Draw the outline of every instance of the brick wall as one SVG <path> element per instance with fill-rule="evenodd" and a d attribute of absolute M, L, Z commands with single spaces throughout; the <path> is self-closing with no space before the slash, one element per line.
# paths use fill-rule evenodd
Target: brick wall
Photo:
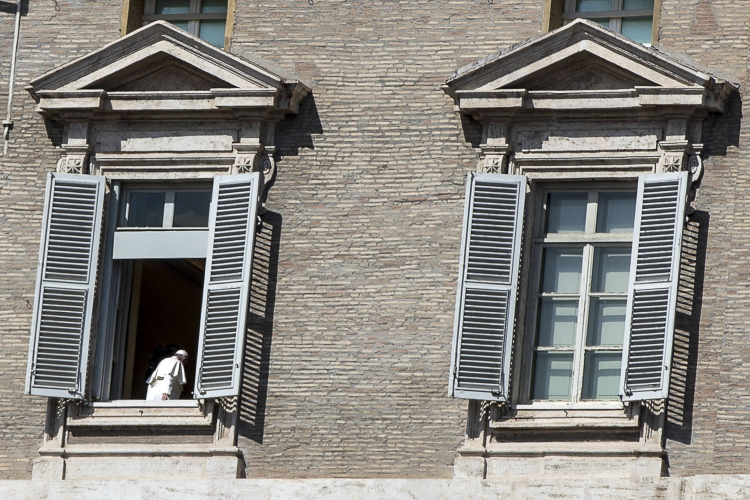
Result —
<path fill-rule="evenodd" d="M 263 309 L 253 320 L 257 350 L 248 354 L 264 376 L 248 383 L 243 404 L 240 441 L 250 477 L 451 477 L 455 451 L 463 439 L 466 402 L 446 398 L 465 173 L 475 168 L 476 126 L 464 125 L 439 87 L 456 68 L 541 32 L 542 2 L 499 0 L 380 0 L 238 0 L 232 52 L 257 55 L 316 84 L 297 116 L 278 125 L 281 158 L 259 241 L 267 246 L 267 290 Z M 745 471 L 750 463 L 750 354 L 746 334 L 750 243 L 746 237 L 750 213 L 742 198 L 750 177 L 741 148 L 742 103 L 736 98 L 725 116 L 707 121 L 706 172 L 696 204 L 696 256 L 703 266 L 698 275 L 702 296 L 682 318 L 682 326 L 692 334 L 684 346 L 684 389 L 670 405 L 683 411 L 667 428 L 670 471 L 675 474 Z M 0 378 L 0 478 L 27 478 L 40 441 L 44 418 L 44 399 L 22 396 L 36 264 L 45 172 L 54 169 L 61 132 L 34 113 L 34 103 L 22 88 L 30 79 L 119 37 L 119 0 L 33 0 L 23 22 L 11 156 L 0 160 Z M 750 9 L 746 2 L 663 0 L 660 44 L 673 55 L 683 54 L 742 83 L 746 82 Z M 5 107 L 13 15 L 0 9 L 0 106 Z"/>
<path fill-rule="evenodd" d="M 695 205 L 698 211 L 695 222 L 703 226 L 701 257 L 706 262 L 702 278 L 702 300 L 697 303 L 696 327 L 692 330 L 686 416 L 670 415 L 672 426 L 667 428 L 670 474 L 687 475 L 697 473 L 735 473 L 747 470 L 750 463 L 750 349 L 747 326 L 750 319 L 750 293 L 748 277 L 750 210 L 747 203 L 750 178 L 747 149 L 747 118 L 742 116 L 747 96 L 750 14 L 750 3 L 726 0 L 702 1 L 663 0 L 660 44 L 672 54 L 682 54 L 741 84 L 739 96 L 735 96 L 725 116 L 707 120 L 705 127 L 706 159 L 705 176 Z"/>
<path fill-rule="evenodd" d="M 13 113 L 15 122 L 9 156 L 0 158 L 0 295 L 0 437 L 0 478 L 29 478 L 31 473 L 31 463 L 41 443 L 46 407 L 45 398 L 23 396 L 24 383 L 28 353 L 28 342 L 35 282 L 46 172 L 54 170 L 58 156 L 52 144 L 60 144 L 61 130 L 48 126 L 34 111 L 34 103 L 24 88 L 32 78 L 112 41 L 119 36 L 120 1 L 116 0 L 100 1 L 68 0 L 33 0 L 22 19 Z M 4 120 L 5 114 L 16 3 L 2 1 L 0 7 L 0 104 Z"/>

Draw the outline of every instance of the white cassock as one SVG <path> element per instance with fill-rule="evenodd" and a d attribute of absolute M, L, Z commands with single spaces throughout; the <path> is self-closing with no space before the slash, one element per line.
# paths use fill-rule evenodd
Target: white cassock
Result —
<path fill-rule="evenodd" d="M 183 386 L 186 382 L 184 366 L 175 356 L 162 360 L 147 381 L 148 387 L 146 400 L 153 401 L 157 401 L 162 400 L 162 394 L 166 393 L 170 395 L 172 399 L 179 399 Z"/>

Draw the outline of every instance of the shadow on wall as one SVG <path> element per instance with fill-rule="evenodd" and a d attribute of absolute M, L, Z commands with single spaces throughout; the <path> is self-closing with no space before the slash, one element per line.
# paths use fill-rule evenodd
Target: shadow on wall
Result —
<path fill-rule="evenodd" d="M 673 358 L 667 412 L 667 419 L 665 433 L 668 440 L 689 444 L 691 440 L 692 428 L 692 413 L 694 400 L 696 372 L 706 252 L 710 215 L 704 211 L 696 211 L 688 220 L 683 231 L 683 240 L 677 301 Z"/>
<path fill-rule="evenodd" d="M 710 217 L 709 213 L 704 211 L 696 211 L 688 220 L 683 233 L 683 243 L 675 327 L 674 348 L 665 433 L 665 439 L 686 444 L 691 444 L 696 375 L 706 255 Z M 739 148 L 742 114 L 742 98 L 736 91 L 730 98 L 724 114 L 714 114 L 707 117 L 703 125 L 704 163 L 710 165 L 708 161 L 712 156 L 723 157 L 727 155 L 729 147 Z"/>
<path fill-rule="evenodd" d="M 0 12 L 5 13 L 11 14 L 15 15 L 17 9 L 17 5 L 15 0 L 0 0 Z M 30 0 L 23 0 L 21 7 L 21 16 L 28 16 L 29 4 Z"/>
<path fill-rule="evenodd" d="M 315 149 L 313 135 L 323 135 L 323 130 L 314 97 L 311 92 L 300 102 L 299 111 L 297 115 L 289 115 L 283 120 L 277 123 L 275 131 L 275 139 L 278 153 L 282 156 L 297 156 L 300 149 Z"/>
<path fill-rule="evenodd" d="M 256 243 L 253 262 L 252 279 L 245 348 L 238 430 L 238 435 L 260 444 L 263 443 L 264 425 L 274 314 L 279 248 L 282 223 L 281 214 L 268 212 L 263 215 L 260 231 L 256 235 Z"/>

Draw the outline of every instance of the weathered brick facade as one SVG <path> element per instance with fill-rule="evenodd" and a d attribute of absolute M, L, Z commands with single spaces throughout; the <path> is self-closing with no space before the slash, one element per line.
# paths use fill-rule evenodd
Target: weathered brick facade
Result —
<path fill-rule="evenodd" d="M 467 402 L 446 398 L 465 176 L 476 168 L 479 127 L 455 113 L 452 100 L 439 88 L 458 67 L 542 32 L 542 1 L 498 0 L 493 1 L 331 0 L 237 0 L 232 51 L 240 56 L 253 54 L 316 84 L 296 115 L 278 124 L 280 160 L 259 240 L 269 250 L 265 315 L 254 319 L 253 328 L 263 336 L 259 381 L 249 379 L 238 432 L 249 478 L 352 477 L 451 478 L 456 449 L 463 443 Z M 744 85 L 748 77 L 750 3 L 725 0 L 662 0 L 659 48 L 678 58 L 684 56 L 741 85 L 723 116 L 709 118 L 704 126 L 705 172 L 689 229 L 696 235 L 695 300 L 678 318 L 690 338 L 678 346 L 684 383 L 674 389 L 666 433 L 670 475 L 744 472 L 750 464 L 750 389 L 747 290 L 750 212 L 743 198 L 750 182 L 750 158 L 742 154 Z M 22 88 L 30 79 L 119 38 L 120 0 L 33 0 L 22 20 L 12 141 L 0 171 L 0 296 L 3 304 L 0 310 L 0 478 L 29 479 L 43 431 L 45 400 L 23 394 L 46 171 L 54 169 L 62 131 L 36 114 L 33 101 Z M 4 110 L 14 17 L 3 1 L 0 16 L 0 103 Z"/>

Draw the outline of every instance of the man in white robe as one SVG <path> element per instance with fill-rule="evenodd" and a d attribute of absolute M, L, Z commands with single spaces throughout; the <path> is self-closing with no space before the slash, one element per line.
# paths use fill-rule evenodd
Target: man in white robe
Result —
<path fill-rule="evenodd" d="M 182 350 L 178 350 L 173 356 L 162 360 L 147 381 L 148 387 L 146 400 L 151 401 L 178 399 L 182 391 L 182 387 L 186 382 L 186 378 L 183 363 L 188 355 L 186 351 Z"/>

